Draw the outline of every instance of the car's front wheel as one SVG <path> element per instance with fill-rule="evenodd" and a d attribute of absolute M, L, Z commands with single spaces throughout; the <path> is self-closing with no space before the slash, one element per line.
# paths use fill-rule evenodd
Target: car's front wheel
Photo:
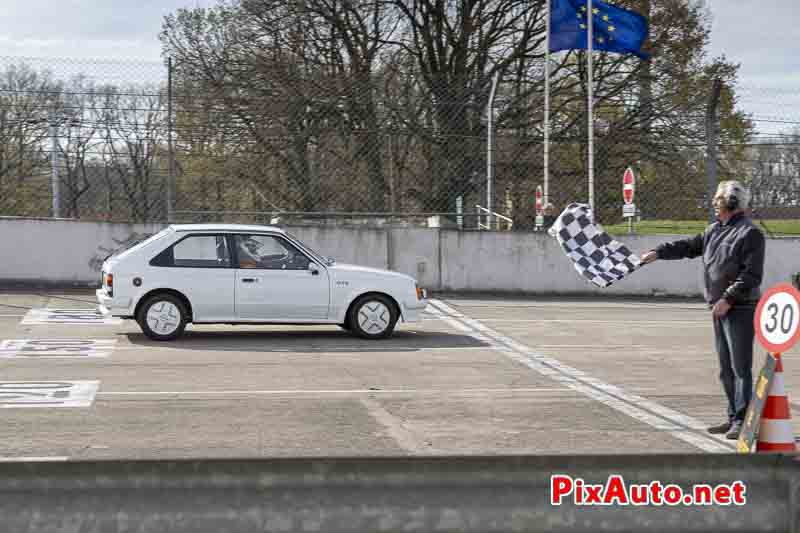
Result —
<path fill-rule="evenodd" d="M 188 319 L 188 314 L 185 305 L 180 299 L 170 294 L 156 294 L 147 300 L 141 308 L 137 320 L 144 334 L 151 339 L 159 341 L 167 341 L 176 339 L 184 332 Z"/>
<path fill-rule="evenodd" d="M 364 296 L 357 300 L 350 310 L 350 315 L 348 319 L 352 332 L 360 337 L 368 339 L 388 338 L 392 333 L 399 317 L 399 313 L 395 304 L 388 297 L 378 294 Z"/>

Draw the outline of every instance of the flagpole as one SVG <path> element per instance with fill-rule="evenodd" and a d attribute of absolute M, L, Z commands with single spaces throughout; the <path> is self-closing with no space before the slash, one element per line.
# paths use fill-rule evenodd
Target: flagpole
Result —
<path fill-rule="evenodd" d="M 543 207 L 547 206 L 549 202 L 549 153 L 550 105 L 550 58 L 549 54 L 550 40 L 550 27 L 551 5 L 552 0 L 546 0 L 546 25 L 545 54 L 545 90 L 544 113 L 544 176 L 543 199 Z"/>
<path fill-rule="evenodd" d="M 594 213 L 594 147 L 593 124 L 593 9 L 592 0 L 588 0 L 588 32 L 587 37 L 588 43 L 588 149 L 589 153 L 588 157 L 589 175 L 589 205 Z"/>

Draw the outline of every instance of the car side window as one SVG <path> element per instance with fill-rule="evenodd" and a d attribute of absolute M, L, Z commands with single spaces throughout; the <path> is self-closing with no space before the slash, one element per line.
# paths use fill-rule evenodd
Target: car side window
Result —
<path fill-rule="evenodd" d="M 238 257 L 238 268 L 277 270 L 307 270 L 310 262 L 308 258 L 288 241 L 269 235 L 236 235 L 235 244 Z"/>
<path fill-rule="evenodd" d="M 157 256 L 152 263 L 157 266 L 200 268 L 227 268 L 231 266 L 230 254 L 225 236 L 221 235 L 197 235 L 187 237 L 172 246 Z"/>

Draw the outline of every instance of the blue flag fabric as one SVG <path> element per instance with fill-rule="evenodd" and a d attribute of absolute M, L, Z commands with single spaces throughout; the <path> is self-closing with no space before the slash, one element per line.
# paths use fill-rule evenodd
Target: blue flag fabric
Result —
<path fill-rule="evenodd" d="M 650 56 L 640 50 L 648 36 L 649 28 L 647 19 L 636 12 L 611 5 L 599 0 L 592 0 L 594 16 L 593 21 L 593 49 L 626 54 L 633 54 L 646 60 Z M 550 38 L 549 51 L 554 52 L 562 50 L 588 49 L 587 0 L 549 0 L 551 4 L 550 17 Z"/>

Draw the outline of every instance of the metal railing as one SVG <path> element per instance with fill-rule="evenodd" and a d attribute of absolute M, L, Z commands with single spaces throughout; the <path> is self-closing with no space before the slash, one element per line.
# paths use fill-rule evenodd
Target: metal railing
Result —
<path fill-rule="evenodd" d="M 492 216 L 497 220 L 497 229 L 500 229 L 500 221 L 502 220 L 507 222 L 506 230 L 511 230 L 513 226 L 513 219 L 476 204 L 475 207 L 477 212 L 479 229 L 492 230 Z M 486 223 L 479 222 L 482 215 L 480 214 L 485 213 Z"/>

